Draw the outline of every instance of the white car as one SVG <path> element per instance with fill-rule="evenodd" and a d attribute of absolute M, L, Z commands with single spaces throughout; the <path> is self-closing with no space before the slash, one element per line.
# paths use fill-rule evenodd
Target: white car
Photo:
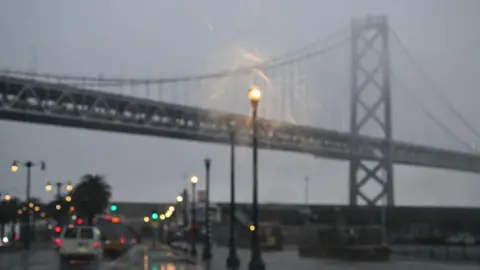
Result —
<path fill-rule="evenodd" d="M 97 227 L 87 226 L 74 226 L 72 227 L 67 227 L 62 230 L 60 237 L 55 239 L 55 242 L 58 247 L 58 253 L 60 257 L 60 263 L 63 265 L 70 263 L 72 261 L 86 261 L 93 262 L 96 264 L 100 263 L 103 257 L 103 248 L 102 248 L 100 231 Z"/>

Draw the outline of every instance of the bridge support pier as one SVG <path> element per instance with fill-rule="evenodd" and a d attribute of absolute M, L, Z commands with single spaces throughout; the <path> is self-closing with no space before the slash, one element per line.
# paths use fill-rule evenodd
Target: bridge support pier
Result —
<path fill-rule="evenodd" d="M 352 135 L 349 148 L 351 152 L 350 167 L 350 205 L 356 205 L 365 204 L 370 206 L 378 205 L 382 199 L 386 199 L 386 204 L 390 206 L 394 204 L 393 170 L 392 157 L 393 150 L 392 145 L 392 129 L 389 58 L 388 41 L 389 28 L 386 16 L 376 16 L 352 20 L 352 52 L 351 103 L 350 131 Z M 386 142 L 368 145 L 362 144 L 359 140 L 360 135 L 368 135 L 378 137 Z M 368 194 L 362 188 L 373 181 L 378 183 L 381 187 L 380 193 L 374 195 Z M 374 160 L 367 160 L 363 154 L 372 153 L 378 158 Z"/>

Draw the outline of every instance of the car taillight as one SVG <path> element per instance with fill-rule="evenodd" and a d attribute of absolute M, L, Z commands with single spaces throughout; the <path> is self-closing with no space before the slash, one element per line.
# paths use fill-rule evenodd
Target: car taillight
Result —
<path fill-rule="evenodd" d="M 61 239 L 57 238 L 55 240 L 55 244 L 60 247 L 62 247 L 62 243 Z"/>
<path fill-rule="evenodd" d="M 94 246 L 93 244 L 94 248 L 98 248 L 100 246 L 99 242 L 94 242 Z"/>
<path fill-rule="evenodd" d="M 136 238 L 132 238 L 131 242 L 132 244 L 136 244 L 137 240 L 136 242 Z"/>
<path fill-rule="evenodd" d="M 125 238 L 123 237 L 120 238 L 120 243 L 123 244 L 125 243 Z"/>

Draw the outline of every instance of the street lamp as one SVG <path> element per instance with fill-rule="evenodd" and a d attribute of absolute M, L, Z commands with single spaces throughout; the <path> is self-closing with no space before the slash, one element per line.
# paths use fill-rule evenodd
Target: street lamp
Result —
<path fill-rule="evenodd" d="M 193 185 L 197 184 L 198 182 L 198 177 L 196 176 L 192 176 L 190 180 Z"/>
<path fill-rule="evenodd" d="M 191 226 L 191 255 L 196 257 L 197 253 L 196 246 L 196 241 L 197 241 L 196 237 L 197 233 L 196 224 L 196 185 L 198 182 L 198 178 L 197 176 L 193 176 L 190 178 L 190 182 L 192 186 L 192 209 L 191 216 L 192 214 L 191 221 L 192 219 Z"/>
<path fill-rule="evenodd" d="M 262 96 L 261 90 L 256 86 L 252 86 L 248 92 L 248 97 L 250 100 L 252 108 L 252 144 L 253 166 L 253 190 L 252 213 L 252 228 L 253 228 L 251 236 L 251 260 L 249 264 L 249 270 L 265 270 L 265 265 L 261 257 L 260 243 L 259 239 L 258 204 L 258 160 L 257 149 L 258 145 L 257 130 L 257 113 L 260 100 Z"/>
<path fill-rule="evenodd" d="M 11 166 L 12 173 L 13 172 L 17 172 L 19 168 L 18 169 L 17 161 L 14 161 Z"/>
<path fill-rule="evenodd" d="M 10 201 L 12 197 L 10 196 L 12 195 L 6 194 L 4 197 L 4 198 L 6 201 Z"/>
<path fill-rule="evenodd" d="M 235 269 L 239 268 L 240 264 L 236 249 L 235 238 L 235 214 L 236 210 L 235 195 L 235 132 L 231 129 L 230 140 L 230 212 L 229 249 L 229 254 L 226 261 L 227 268 L 231 269 Z"/>
<path fill-rule="evenodd" d="M 26 182 L 26 201 L 30 203 L 31 195 L 31 170 L 33 167 L 40 166 L 40 167 L 43 172 L 46 168 L 46 163 L 43 161 L 36 162 L 28 161 L 23 162 L 15 160 L 14 160 L 11 166 L 11 170 L 15 173 L 19 171 L 19 166 L 22 166 L 27 168 Z M 25 249 L 30 249 L 31 239 L 32 235 L 31 230 L 31 218 L 28 218 L 26 223 L 25 232 L 25 241 L 24 245 Z M 29 211 L 30 217 L 32 217 L 33 213 L 31 209 L 27 211 Z"/>
<path fill-rule="evenodd" d="M 185 242 L 188 242 L 188 236 L 187 231 L 189 222 L 188 217 L 188 192 L 186 188 L 184 188 L 182 192 L 182 195 L 178 196 L 177 197 L 177 202 L 182 204 L 182 208 L 183 224 L 184 233 L 183 234 Z"/>
<path fill-rule="evenodd" d="M 205 166 L 206 174 L 206 179 L 205 212 L 205 230 L 206 234 L 204 237 L 204 246 L 203 250 L 202 257 L 204 261 L 210 260 L 212 256 L 211 251 L 211 244 L 210 233 L 211 235 L 210 229 L 211 231 L 210 224 L 210 189 L 210 168 L 211 162 L 210 158 L 205 158 L 204 162 Z"/>
<path fill-rule="evenodd" d="M 65 183 L 59 182 L 55 182 L 55 183 L 57 194 L 56 193 L 57 198 L 60 198 L 61 196 L 61 190 L 64 185 L 66 190 L 68 192 L 69 192 L 73 190 L 73 185 L 69 182 Z M 51 182 L 47 182 L 45 186 L 45 190 L 48 192 L 52 191 L 53 188 Z"/>

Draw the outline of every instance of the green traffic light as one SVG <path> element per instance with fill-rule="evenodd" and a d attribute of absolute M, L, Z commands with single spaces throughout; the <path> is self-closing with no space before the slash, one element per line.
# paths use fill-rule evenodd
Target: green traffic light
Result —
<path fill-rule="evenodd" d="M 110 207 L 111 211 L 115 212 L 117 210 L 117 206 L 115 205 L 111 205 Z"/>
<path fill-rule="evenodd" d="M 158 213 L 152 213 L 151 217 L 153 220 L 157 220 L 159 216 L 158 217 Z"/>

